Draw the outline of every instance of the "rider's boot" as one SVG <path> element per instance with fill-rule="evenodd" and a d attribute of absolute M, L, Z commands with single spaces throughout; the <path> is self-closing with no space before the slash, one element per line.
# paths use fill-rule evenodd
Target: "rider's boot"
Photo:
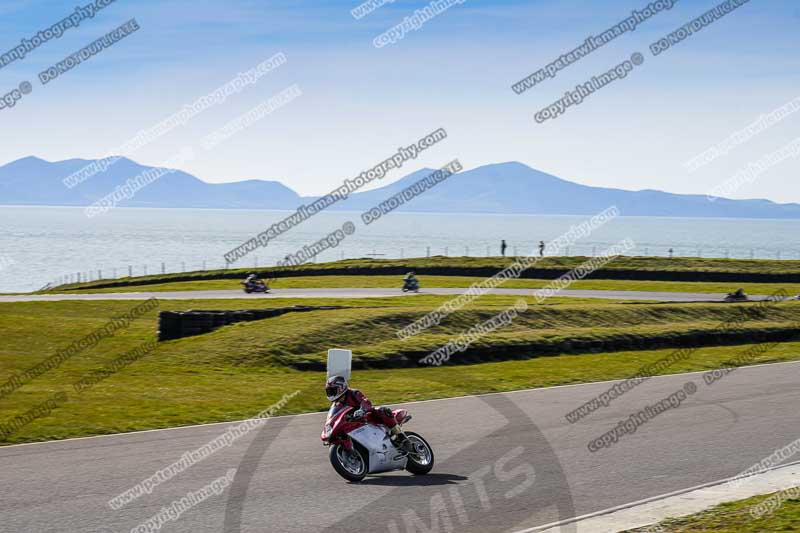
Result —
<path fill-rule="evenodd" d="M 398 449 L 405 453 L 410 453 L 413 449 L 412 444 L 407 437 L 398 424 L 390 429 L 390 437 L 395 445 Z"/>

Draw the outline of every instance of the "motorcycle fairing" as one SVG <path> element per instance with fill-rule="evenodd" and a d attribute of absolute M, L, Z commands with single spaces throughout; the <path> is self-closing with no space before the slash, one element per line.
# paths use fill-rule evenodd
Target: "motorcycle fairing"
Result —
<path fill-rule="evenodd" d="M 348 434 L 351 439 L 359 443 L 369 452 L 368 465 L 368 473 L 372 474 L 396 470 L 401 470 L 405 469 L 407 461 L 407 457 L 401 454 L 392 443 L 385 428 L 371 424 L 366 424 Z"/>

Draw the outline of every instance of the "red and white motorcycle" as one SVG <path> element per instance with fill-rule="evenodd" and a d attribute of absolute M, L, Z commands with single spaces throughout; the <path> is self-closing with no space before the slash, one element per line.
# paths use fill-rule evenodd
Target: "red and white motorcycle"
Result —
<path fill-rule="evenodd" d="M 404 432 L 412 445 L 412 451 L 407 454 L 399 450 L 391 440 L 388 430 L 383 426 L 372 423 L 369 416 L 356 419 L 352 417 L 354 407 L 333 405 L 329 411 L 321 437 L 324 446 L 330 446 L 330 461 L 337 473 L 347 480 L 355 482 L 363 480 L 366 475 L 394 471 L 405 470 L 416 475 L 423 475 L 430 472 L 434 464 L 434 455 L 432 449 L 421 435 L 411 432 Z M 393 410 L 394 417 L 401 426 L 412 419 L 406 409 Z"/>

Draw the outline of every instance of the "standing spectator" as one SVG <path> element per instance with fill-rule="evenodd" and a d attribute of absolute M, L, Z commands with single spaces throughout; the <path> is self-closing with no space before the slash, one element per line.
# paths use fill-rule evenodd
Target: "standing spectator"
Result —
<path fill-rule="evenodd" d="M 539 253 L 540 257 L 544 257 L 545 247 L 546 247 L 544 241 L 540 241 L 539 246 Z"/>
<path fill-rule="evenodd" d="M 506 251 L 507 247 L 507 244 L 505 240 L 501 240 L 501 247 L 500 245 L 501 254 L 504 258 L 505 256 Z"/>

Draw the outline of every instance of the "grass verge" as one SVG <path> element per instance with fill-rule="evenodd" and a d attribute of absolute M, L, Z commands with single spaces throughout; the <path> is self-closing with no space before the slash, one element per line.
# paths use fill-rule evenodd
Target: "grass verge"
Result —
<path fill-rule="evenodd" d="M 149 312 L 118 333 L 82 351 L 0 399 L 0 424 L 7 424 L 62 391 L 69 399 L 45 416 L 31 421 L 0 441 L 6 444 L 243 419 L 253 415 L 291 392 L 302 391 L 280 414 L 316 411 L 328 408 L 321 389 L 325 373 L 297 370 L 286 364 L 294 358 L 323 353 L 330 347 L 353 347 L 357 354 L 381 355 L 385 347 L 378 348 L 410 314 L 424 313 L 446 299 L 439 297 L 422 296 L 408 299 L 372 299 L 336 301 L 352 308 L 332 312 L 286 315 L 277 319 L 233 325 L 206 335 L 158 344 L 154 350 L 80 393 L 73 386 L 91 373 L 104 369 L 128 351 L 155 339 L 156 311 Z M 669 355 L 671 349 L 541 357 L 528 360 L 430 368 L 404 368 L 390 371 L 357 370 L 353 384 L 368 391 L 375 402 L 391 403 L 624 378 L 635 374 L 643 366 Z M 62 348 L 107 323 L 108 319 L 133 307 L 133 302 L 45 302 L 0 304 L 0 329 L 4 336 L 0 349 L 0 384 L 49 357 Z M 704 312 L 692 306 L 602 305 L 555 301 L 536 310 L 519 328 L 535 331 L 550 328 L 558 332 L 568 324 L 602 334 L 598 321 L 614 322 L 613 327 L 653 327 L 666 318 L 676 327 L 696 323 Z M 467 326 L 479 315 L 495 312 L 512 304 L 517 298 L 487 297 L 441 325 L 441 330 L 415 341 L 436 343 Z M 734 365 L 736 357 L 749 346 L 701 348 L 667 371 L 684 372 Z M 252 300 L 164 301 L 160 310 L 224 308 L 234 309 L 252 306 Z M 784 343 L 749 360 L 754 363 L 800 360 L 800 343 Z M 763 317 L 767 321 L 793 320 L 800 307 L 794 304 L 782 304 Z M 743 307 L 719 306 L 715 320 Z M 286 305 L 321 303 L 293 299 Z"/>
<path fill-rule="evenodd" d="M 664 533 L 756 533 L 794 531 L 800 530 L 800 499 L 788 499 L 775 513 L 759 518 L 754 518 L 750 513 L 750 509 L 773 495 L 763 495 L 740 501 L 725 503 L 698 514 L 687 517 L 675 519 L 669 519 L 655 526 L 630 530 L 623 533 L 642 533 L 650 531 L 658 531 Z"/>
<path fill-rule="evenodd" d="M 448 257 L 437 256 L 428 258 L 396 259 L 355 259 L 324 263 L 303 265 L 289 269 L 277 267 L 244 268 L 236 269 L 164 274 L 63 285 L 58 290 L 80 290 L 137 285 L 153 285 L 172 282 L 232 279 L 243 279 L 248 271 L 256 271 L 264 278 L 340 275 L 376 276 L 383 275 L 398 276 L 412 269 L 424 275 L 487 277 L 512 264 L 515 258 L 489 257 Z M 713 281 L 743 283 L 800 283 L 800 261 L 681 258 L 631 257 L 621 256 L 592 274 L 592 279 L 609 279 L 665 281 Z M 552 279 L 581 265 L 591 258 L 577 257 L 545 257 L 524 272 L 522 277 L 533 279 Z"/>
<path fill-rule="evenodd" d="M 570 288 L 584 290 L 644 291 L 661 292 L 680 292 L 714 294 L 725 294 L 741 287 L 749 294 L 773 294 L 781 289 L 792 295 L 800 293 L 800 284 L 741 283 L 737 284 L 726 282 L 685 282 L 618 280 L 588 280 L 575 281 Z M 402 283 L 401 278 L 397 276 L 372 275 L 374 276 L 308 276 L 279 278 L 269 285 L 279 294 L 282 289 L 333 288 L 390 288 L 399 290 Z M 216 290 L 241 290 L 240 279 L 212 279 L 209 280 L 181 281 L 91 289 L 90 285 L 84 288 L 85 292 L 100 293 L 185 291 Z M 480 277 L 456 276 L 419 276 L 423 291 L 427 288 L 466 288 L 485 279 Z M 501 288 L 530 289 L 538 289 L 547 286 L 552 280 L 514 279 L 504 283 Z M 71 293 L 75 290 L 57 290 L 50 293 L 66 292 Z"/>

